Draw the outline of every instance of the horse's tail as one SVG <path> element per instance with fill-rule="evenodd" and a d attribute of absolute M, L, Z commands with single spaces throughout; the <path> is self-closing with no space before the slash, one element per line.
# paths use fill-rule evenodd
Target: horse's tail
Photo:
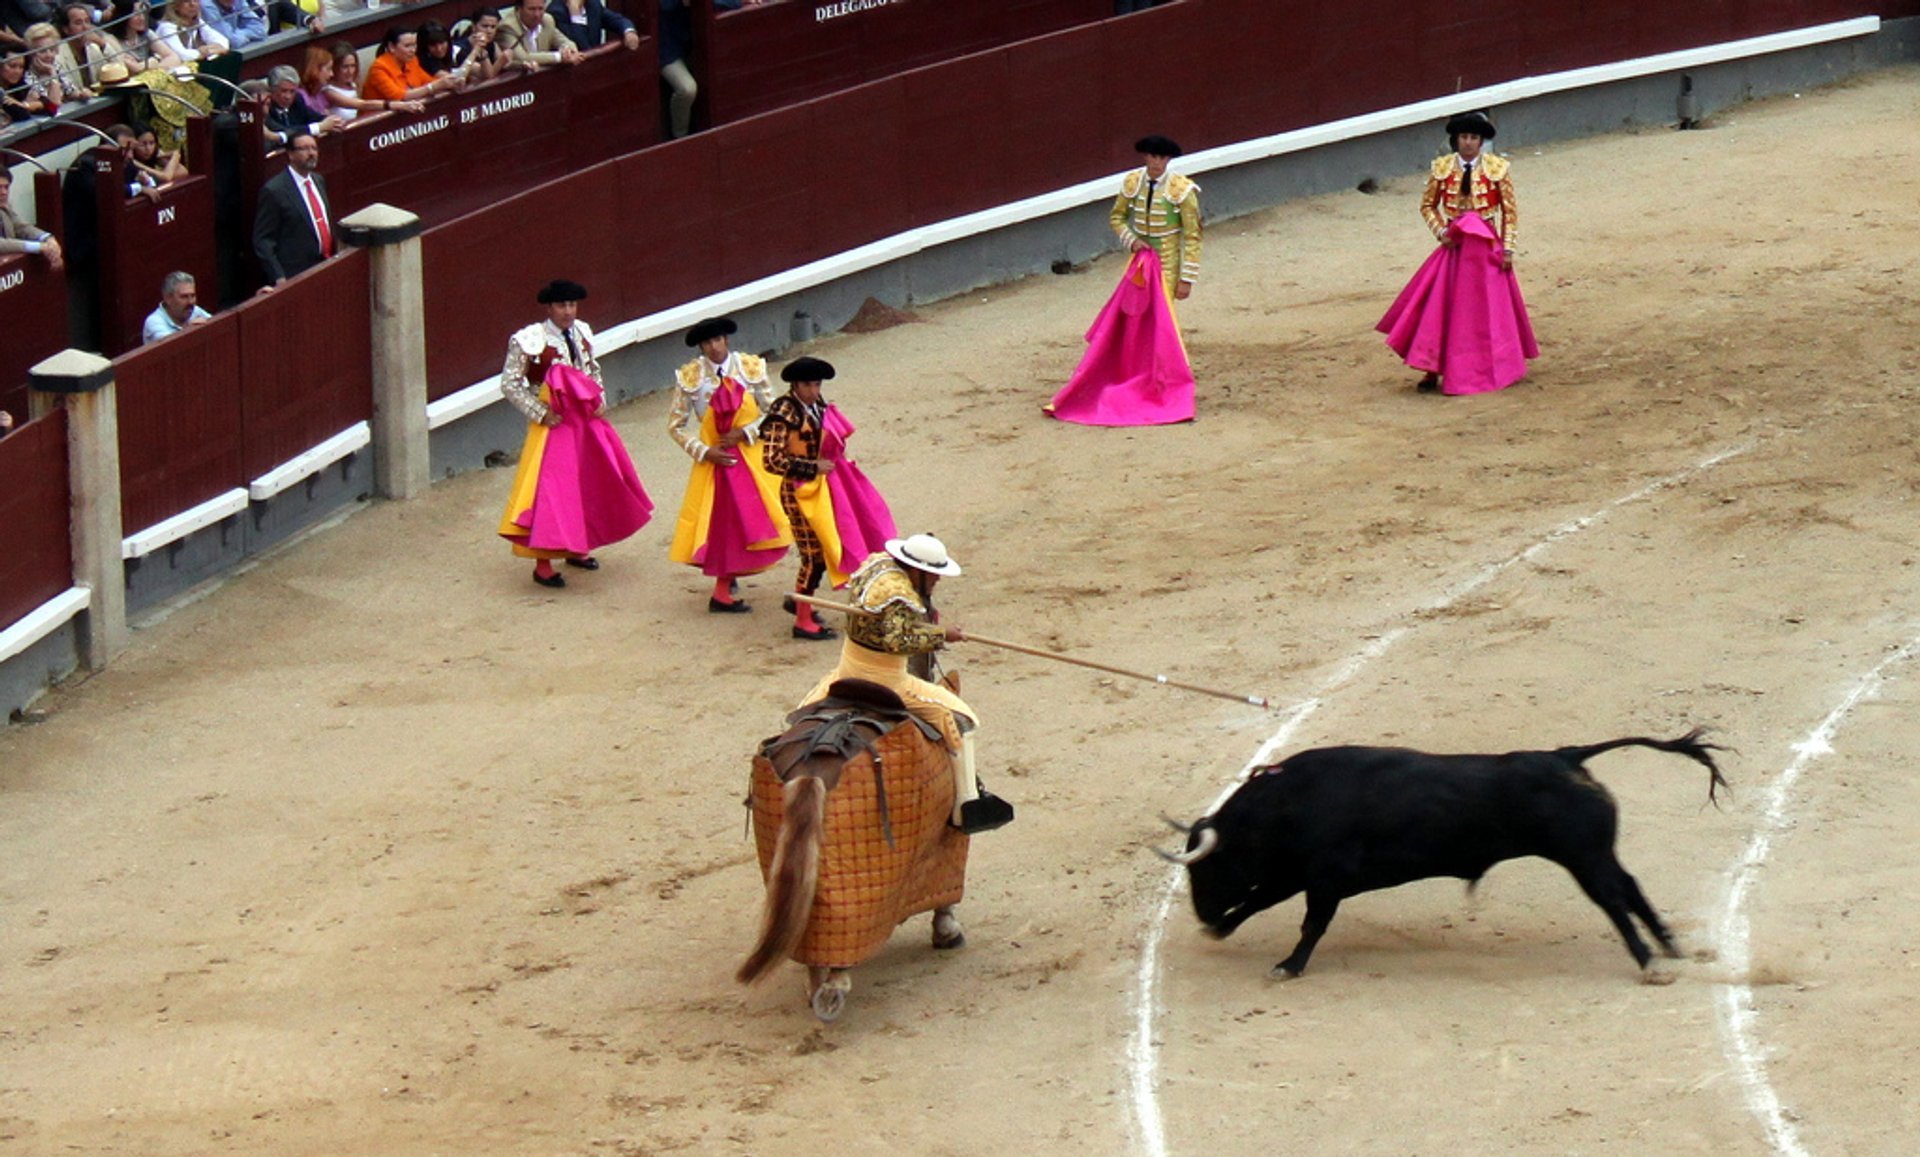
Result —
<path fill-rule="evenodd" d="M 798 775 L 783 786 L 784 815 L 767 877 L 767 893 L 761 931 L 756 945 L 736 973 L 736 979 L 745 985 L 762 980 L 798 944 L 808 924 L 818 882 L 827 788 L 819 776 Z"/>
<path fill-rule="evenodd" d="M 1718 807 L 1717 790 L 1723 788 L 1731 790 L 1711 753 L 1726 749 L 1719 745 L 1700 741 L 1706 729 L 1697 727 L 1672 741 L 1643 737 L 1627 737 L 1591 745 L 1558 749 L 1555 754 L 1577 765 L 1598 754 L 1626 746 L 1640 746 L 1685 756 L 1707 768 L 1710 774 L 1709 800 Z"/>

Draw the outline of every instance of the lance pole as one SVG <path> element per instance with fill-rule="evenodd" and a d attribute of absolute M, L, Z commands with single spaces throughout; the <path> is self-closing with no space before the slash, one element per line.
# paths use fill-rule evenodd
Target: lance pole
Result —
<path fill-rule="evenodd" d="M 984 645 L 1178 689 L 1270 709 L 1272 704 L 1266 697 L 1233 692 L 1175 680 L 1163 674 L 1147 673 L 1080 658 L 1026 645 L 966 632 L 964 641 Z M 875 613 L 863 608 L 806 595 L 795 593 L 790 596 L 796 601 L 821 609 L 852 615 L 870 615 Z"/>

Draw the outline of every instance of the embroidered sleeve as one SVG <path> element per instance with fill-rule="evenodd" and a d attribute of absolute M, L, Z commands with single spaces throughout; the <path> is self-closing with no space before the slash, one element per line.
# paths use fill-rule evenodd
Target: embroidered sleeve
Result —
<path fill-rule="evenodd" d="M 1131 211 L 1130 198 L 1123 192 L 1116 197 L 1109 215 L 1110 226 L 1122 244 L 1129 247 L 1138 239 L 1131 227 Z"/>
<path fill-rule="evenodd" d="M 1436 173 L 1430 174 L 1420 204 L 1420 214 L 1437 241 L 1444 238 L 1448 222 L 1441 210 L 1441 205 L 1445 183 L 1444 177 Z"/>
<path fill-rule="evenodd" d="M 531 422 L 543 422 L 551 411 L 537 396 L 538 386 L 529 381 L 527 371 L 530 360 L 519 340 L 519 334 L 510 340 L 500 382 L 501 392 L 509 402 Z"/>
<path fill-rule="evenodd" d="M 698 435 L 699 418 L 694 411 L 695 391 L 687 387 L 683 381 L 676 385 L 668 422 L 669 435 L 696 462 L 705 461 L 708 448 Z"/>
<path fill-rule="evenodd" d="M 926 621 L 922 613 L 900 601 L 892 601 L 880 610 L 878 638 L 882 645 L 879 649 L 891 654 L 916 654 L 934 651 L 944 646 L 945 633 L 942 628 Z"/>
<path fill-rule="evenodd" d="M 1189 190 L 1180 205 L 1181 239 L 1179 281 L 1191 283 L 1197 279 L 1200 259 L 1202 231 L 1202 216 L 1197 186 L 1189 186 Z"/>
<path fill-rule="evenodd" d="M 1497 186 L 1501 207 L 1501 230 L 1502 246 L 1510 256 L 1517 252 L 1517 230 L 1518 212 L 1510 166 L 1501 176 Z"/>

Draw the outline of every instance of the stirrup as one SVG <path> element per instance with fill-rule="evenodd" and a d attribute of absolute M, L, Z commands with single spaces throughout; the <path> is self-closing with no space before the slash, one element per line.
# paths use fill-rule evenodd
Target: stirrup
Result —
<path fill-rule="evenodd" d="M 1014 819 L 1014 808 L 1009 802 L 993 794 L 982 786 L 978 798 L 966 801 L 960 805 L 960 822 L 954 826 L 967 835 L 979 834 L 997 829 L 1006 825 Z"/>

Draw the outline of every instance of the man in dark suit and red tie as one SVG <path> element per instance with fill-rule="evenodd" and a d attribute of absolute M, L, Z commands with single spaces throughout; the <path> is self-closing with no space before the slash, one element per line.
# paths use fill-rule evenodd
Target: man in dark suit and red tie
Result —
<path fill-rule="evenodd" d="M 336 251 L 336 227 L 324 183 L 316 171 L 318 160 L 317 137 L 303 132 L 293 137 L 287 148 L 288 168 L 267 181 L 261 189 L 254 230 L 254 248 L 265 282 L 263 292 L 331 257 Z"/>

